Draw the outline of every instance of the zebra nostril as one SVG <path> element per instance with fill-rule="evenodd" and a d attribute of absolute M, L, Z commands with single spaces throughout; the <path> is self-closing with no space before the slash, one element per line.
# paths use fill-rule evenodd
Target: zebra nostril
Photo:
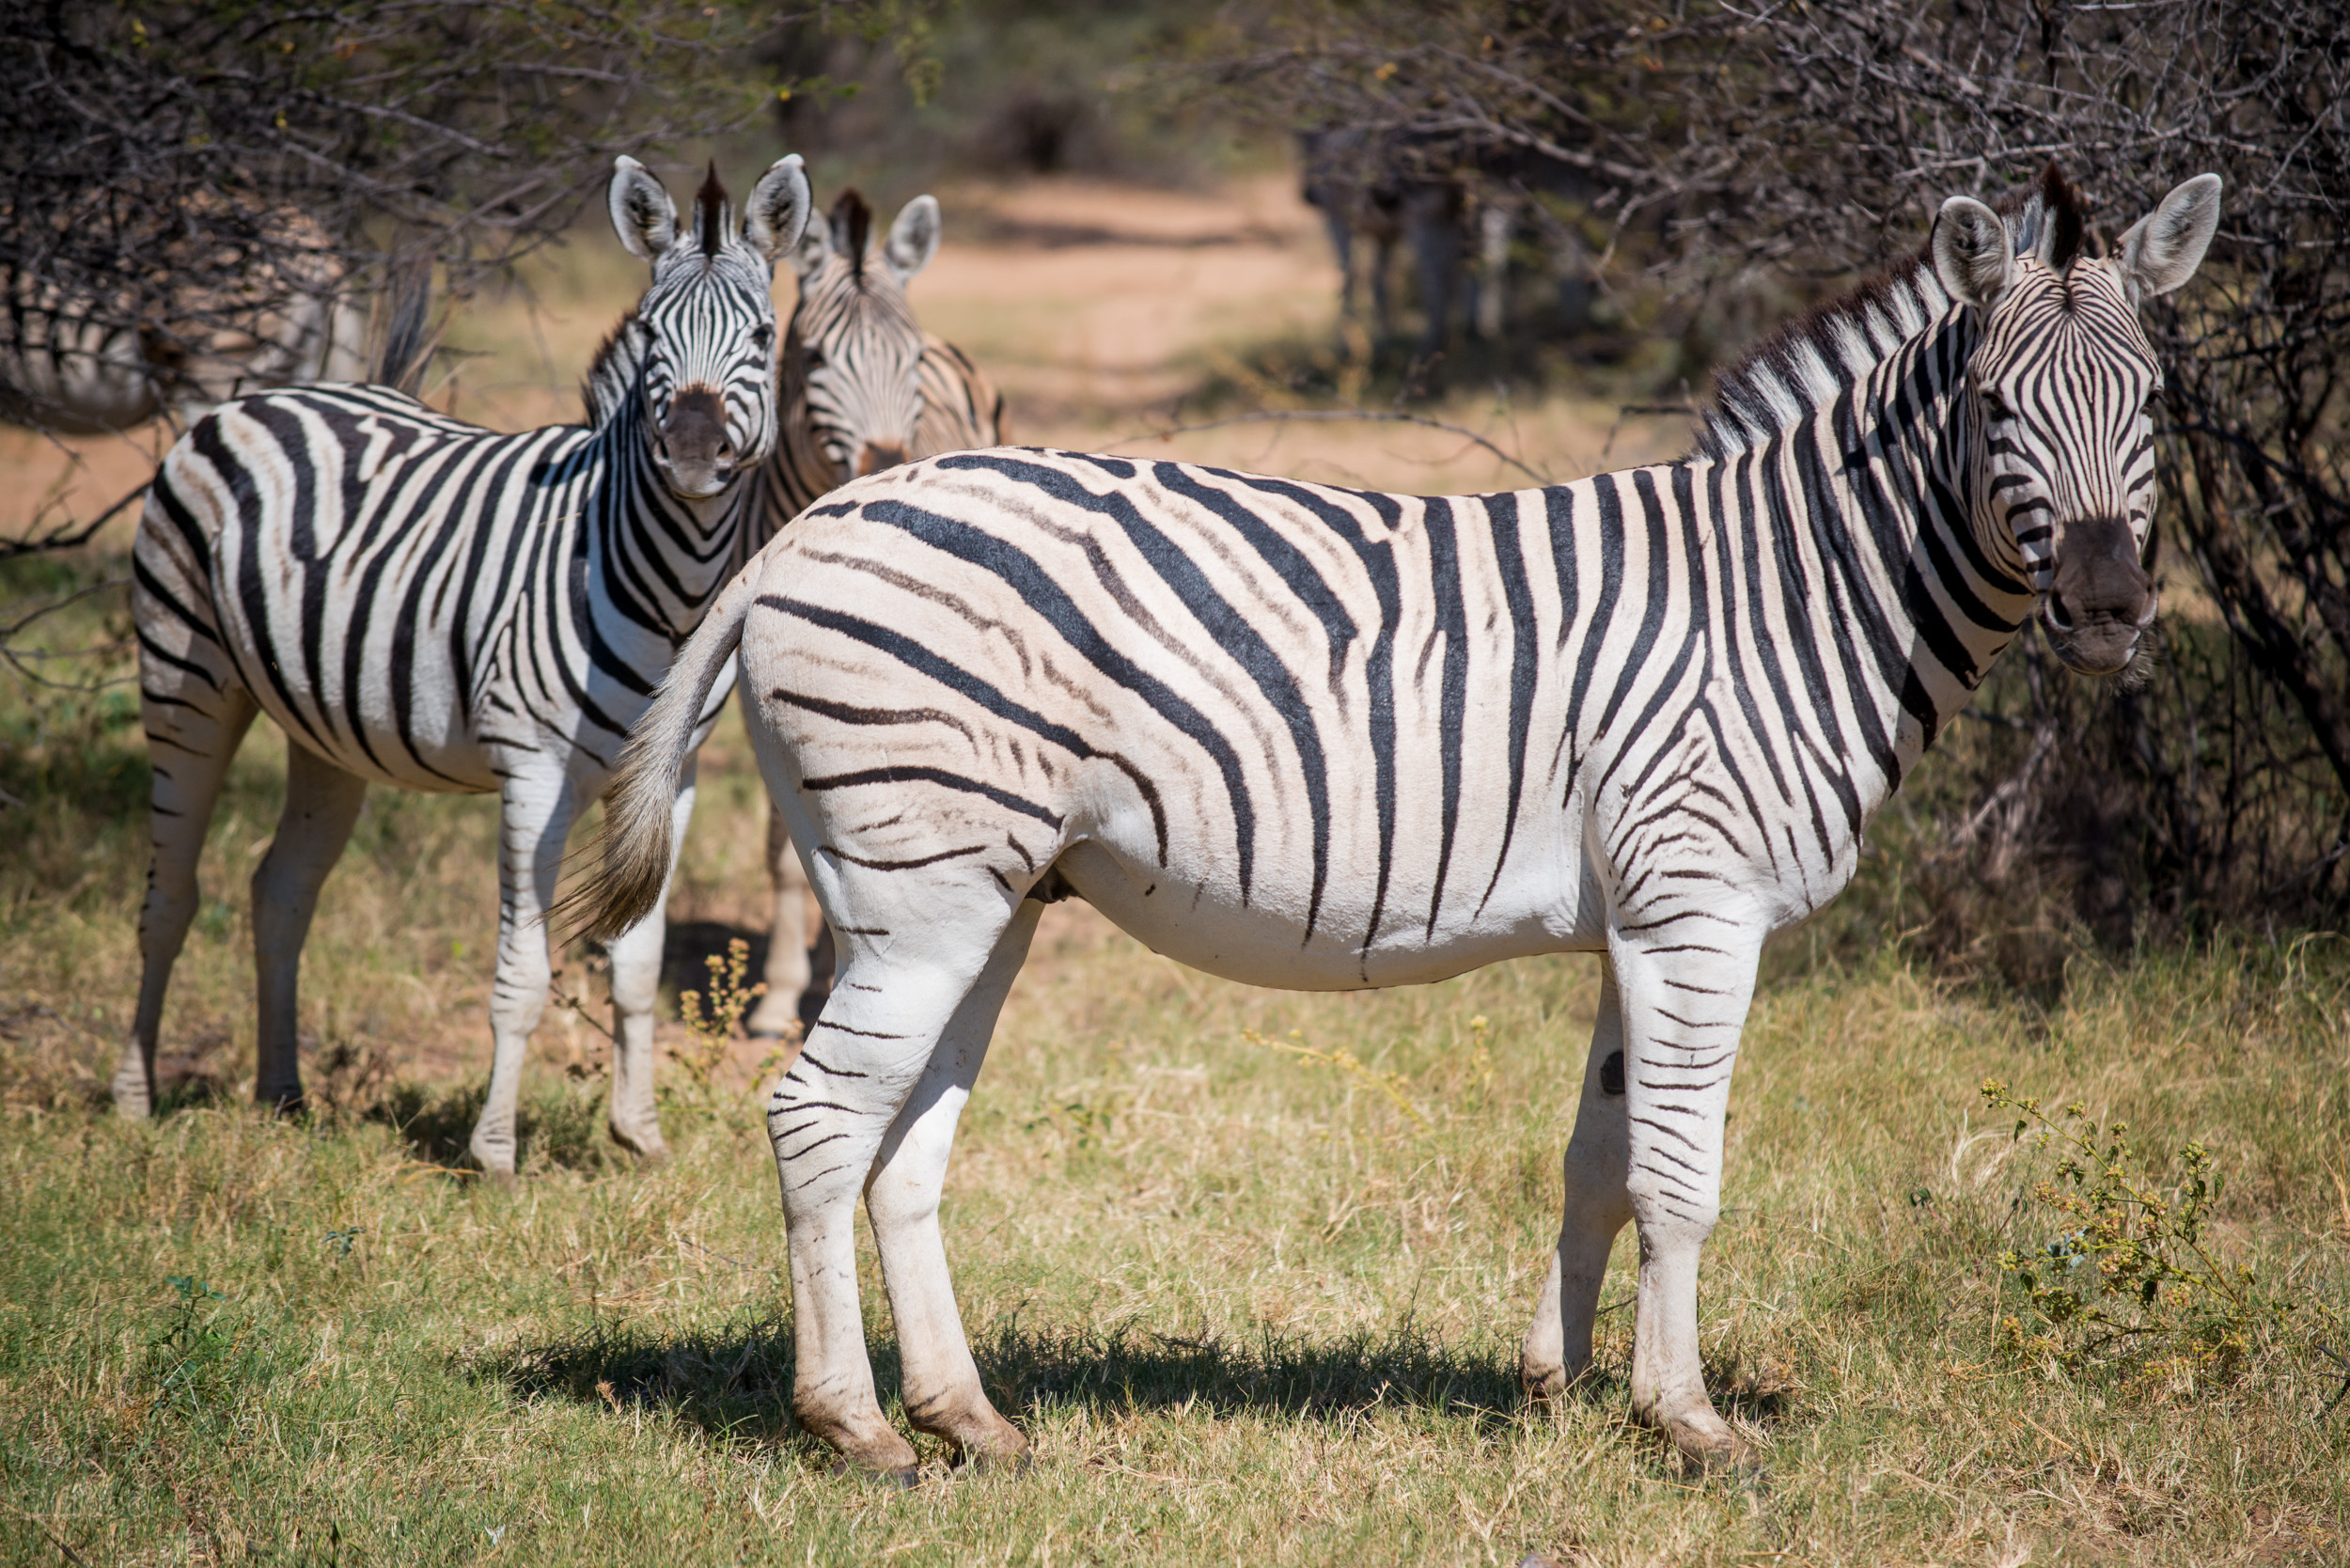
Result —
<path fill-rule="evenodd" d="M 2068 633 L 2076 629 L 2073 618 L 2065 606 L 2060 593 L 2051 591 L 2046 602 L 2046 615 L 2050 624 L 2058 630 Z"/>

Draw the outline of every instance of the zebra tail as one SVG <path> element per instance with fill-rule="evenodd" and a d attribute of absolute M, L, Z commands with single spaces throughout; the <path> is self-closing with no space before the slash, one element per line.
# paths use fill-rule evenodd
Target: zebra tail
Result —
<path fill-rule="evenodd" d="M 431 319 L 432 261 L 429 257 L 401 270 L 390 283 L 385 299 L 379 302 L 380 336 L 368 372 L 370 383 L 390 386 L 412 397 L 420 395 L 423 378 L 437 345 L 438 330 Z"/>
<path fill-rule="evenodd" d="M 610 941 L 633 927 L 657 906 L 671 868 L 672 809 L 682 774 L 712 689 L 738 648 L 765 561 L 758 556 L 724 588 L 697 628 L 678 651 L 652 701 L 632 731 L 603 798 L 603 823 L 596 868 L 577 889 L 558 903 L 552 919 L 594 940 Z"/>

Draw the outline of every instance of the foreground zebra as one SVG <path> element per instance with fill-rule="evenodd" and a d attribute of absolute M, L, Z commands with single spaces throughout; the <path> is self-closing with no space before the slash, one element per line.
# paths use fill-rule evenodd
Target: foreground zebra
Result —
<path fill-rule="evenodd" d="M 601 792 L 619 749 L 679 644 L 744 557 L 759 500 L 750 477 L 770 456 L 777 432 L 772 262 L 800 239 L 810 200 L 796 155 L 773 165 L 753 192 L 741 231 L 713 170 L 687 228 L 661 183 L 632 158 L 619 159 L 609 206 L 621 243 L 652 267 L 650 288 L 602 351 L 588 379 L 589 423 L 504 435 L 458 422 L 386 387 L 342 385 L 245 397 L 204 418 L 169 452 L 155 478 L 135 543 L 133 598 L 145 724 L 153 760 L 153 862 L 140 927 L 144 971 L 136 1020 L 113 1083 L 118 1106 L 141 1116 L 152 1105 L 154 1048 L 164 991 L 196 902 L 196 865 L 228 762 L 256 712 L 267 712 L 290 739 L 287 798 L 277 832 L 253 881 L 260 1098 L 284 1105 L 299 1100 L 295 996 L 299 958 L 321 886 L 346 843 L 368 784 L 501 794 L 499 955 L 490 1011 L 495 1048 L 492 1086 L 470 1146 L 486 1171 L 513 1172 L 517 1091 L 525 1046 L 546 1004 L 550 965 L 540 914 L 552 898 L 568 826 Z M 663 934 L 659 895 L 610 949 L 617 1024 L 609 1117 L 614 1137 L 642 1154 L 663 1152 L 652 1097 L 652 1013 Z M 689 769 L 670 803 L 682 834 L 694 793 Z"/>
<path fill-rule="evenodd" d="M 811 223 L 791 258 L 800 289 L 779 364 L 781 427 L 776 455 L 761 472 L 760 544 L 827 492 L 849 480 L 917 458 L 995 445 L 1000 438 L 1001 399 L 990 381 L 955 347 L 920 330 L 906 297 L 906 286 L 934 257 L 942 236 L 938 203 L 924 194 L 902 208 L 885 238 L 872 234 L 872 212 L 857 191 L 848 190 L 837 200 L 826 223 Z M 762 997 L 745 1024 L 754 1036 L 782 1036 L 798 1022 L 803 995 L 813 978 L 805 943 L 807 883 L 779 812 L 771 811 L 766 850 L 774 908 Z"/>
<path fill-rule="evenodd" d="M 809 512 L 722 592 L 633 737 L 609 798 L 604 868 L 583 901 L 597 930 L 623 931 L 658 902 L 669 861 L 670 803 L 710 692 L 740 644 L 754 747 L 842 945 L 839 982 L 768 1112 L 788 1220 L 800 1419 L 856 1465 L 910 1476 L 915 1453 L 878 1406 L 859 1314 L 852 1207 L 864 1190 L 899 1336 L 908 1419 L 971 1458 L 1017 1456 L 1026 1443 L 986 1400 L 954 1306 L 936 1215 L 952 1134 L 1044 901 L 1080 895 L 1153 949 L 1224 977 L 1333 990 L 1432 980 L 1505 957 L 1567 949 L 1605 954 L 1602 999 L 1569 1150 L 1561 1236 L 1522 1356 L 1528 1386 L 1550 1394 L 1590 1366 L 1596 1299 L 1613 1238 L 1629 1218 L 1640 1236 L 1632 1408 L 1701 1462 L 1743 1456 L 1702 1386 L 1696 1309 L 1699 1252 L 1717 1215 L 1730 1077 L 1764 938 L 1815 911 L 1853 875 L 1861 832 L 2035 608 L 2061 658 L 2087 674 L 2123 669 L 2157 610 L 2146 570 L 2155 491 L 2147 407 L 2161 376 L 2135 311 L 2192 274 L 2216 227 L 2219 180 L 2181 184 L 2105 259 L 2080 256 L 2081 215 L 2054 170 L 2016 227 L 1971 198 L 1944 204 L 1925 256 L 1793 330 L 1732 373 L 1699 456 L 1544 490 L 1442 499 L 1374 494 L 1172 463 L 1016 449 L 948 457 L 853 484 Z"/>

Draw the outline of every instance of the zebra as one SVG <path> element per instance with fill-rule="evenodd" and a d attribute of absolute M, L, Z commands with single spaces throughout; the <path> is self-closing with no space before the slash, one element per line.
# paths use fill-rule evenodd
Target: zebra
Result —
<path fill-rule="evenodd" d="M 64 434 L 96 434 L 126 430 L 168 414 L 182 430 L 222 400 L 258 387 L 359 377 L 367 373 L 366 314 L 348 299 L 345 272 L 324 230 L 305 213 L 266 210 L 253 197 L 216 197 L 196 201 L 197 217 L 227 214 L 231 227 L 249 226 L 273 258 L 249 270 L 240 287 L 227 295 L 201 284 L 176 288 L 168 297 L 170 321 L 139 321 L 136 301 L 105 302 L 15 268 L 0 268 L 0 416 Z M 164 267 L 186 246 L 170 242 L 159 225 L 154 237 Z"/>
<path fill-rule="evenodd" d="M 778 370 L 782 427 L 776 453 L 762 472 L 759 543 L 844 481 L 918 457 L 995 446 L 1001 438 L 1002 399 L 993 384 L 959 349 L 919 329 L 906 298 L 906 286 L 935 256 L 943 232 L 938 202 L 925 194 L 902 207 L 885 238 L 874 236 L 871 209 L 854 187 L 838 197 L 825 223 L 812 223 L 791 256 L 800 299 L 790 320 Z M 779 813 L 771 810 L 766 855 L 774 905 L 760 998 L 745 1023 L 754 1037 L 781 1038 L 798 1026 L 805 996 L 817 976 L 806 945 L 807 884 Z"/>
<path fill-rule="evenodd" d="M 915 1451 L 880 1411 L 859 1317 L 852 1209 L 864 1192 L 898 1333 L 907 1419 L 969 1461 L 1018 1460 L 1027 1444 L 984 1395 L 950 1290 L 936 1212 L 953 1131 L 1045 902 L 1076 895 L 1158 952 L 1226 978 L 1298 989 L 1346 989 L 1433 981 L 1503 958 L 1569 949 L 1603 955 L 1601 1000 L 1567 1150 L 1562 1226 L 1520 1359 L 1530 1393 L 1552 1398 L 1591 1365 L 1595 1305 L 1613 1239 L 1629 1219 L 1641 1243 L 1630 1405 L 1696 1464 L 1749 1464 L 1750 1451 L 1709 1403 L 1697 1341 L 1698 1257 L 1719 1212 L 1723 1129 L 1732 1068 L 1764 938 L 1817 910 L 1854 875 L 1862 831 L 2029 618 L 2076 671 L 2110 676 L 2132 663 L 2159 605 L 2149 571 L 2156 479 L 2148 407 L 2162 376 L 2137 311 L 2193 274 L 2218 222 L 2217 176 L 2178 185 L 2107 255 L 2084 255 L 2079 205 L 2053 169 L 2015 221 L 1966 196 L 1943 203 L 1922 254 L 1787 332 L 1730 373 L 1700 449 L 1679 461 L 1510 494 L 1427 498 L 1366 493 L 1173 463 L 1017 447 L 943 457 L 854 482 L 812 509 L 721 592 L 632 737 L 608 798 L 603 866 L 578 903 L 590 930 L 623 930 L 659 899 L 667 862 L 668 804 L 709 693 L 740 650 L 754 751 L 841 944 L 838 984 L 768 1108 L 788 1226 L 796 1344 L 795 1414 L 856 1466 L 910 1480 Z"/>
<path fill-rule="evenodd" d="M 650 266 L 650 287 L 605 343 L 588 377 L 588 423 L 501 435 L 460 422 L 387 387 L 338 385 L 252 395 L 215 410 L 171 447 L 153 481 L 134 545 L 133 599 L 144 721 L 153 762 L 153 857 L 140 927 L 144 972 L 136 1016 L 112 1085 L 118 1108 L 140 1117 L 153 1105 L 155 1041 L 168 977 L 196 903 L 195 868 L 228 762 L 256 712 L 267 712 L 290 739 L 286 802 L 274 839 L 252 881 L 258 1007 L 258 1099 L 286 1107 L 301 1101 L 295 1031 L 298 961 L 321 886 L 346 843 L 368 784 L 500 795 L 500 936 L 490 1011 L 495 1056 L 489 1096 L 471 1138 L 472 1156 L 494 1177 L 514 1172 L 516 1099 L 525 1043 L 546 1006 L 551 968 L 540 915 L 553 897 L 568 826 L 603 789 L 620 745 L 672 654 L 749 549 L 757 471 L 772 452 L 777 427 L 772 263 L 800 240 L 810 202 L 797 155 L 772 165 L 752 193 L 741 229 L 713 165 L 687 225 L 659 180 L 633 158 L 618 158 L 608 205 L 621 244 Z M 611 943 L 611 978 L 617 1022 L 608 1121 L 618 1142 L 650 1159 L 666 1152 L 652 1101 L 652 1013 L 663 933 L 656 913 Z M 682 834 L 694 794 L 689 776 L 673 800 Z"/>

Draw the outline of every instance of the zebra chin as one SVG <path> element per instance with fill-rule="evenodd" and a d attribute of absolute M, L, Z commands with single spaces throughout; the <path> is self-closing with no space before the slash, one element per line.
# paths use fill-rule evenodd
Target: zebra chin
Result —
<path fill-rule="evenodd" d="M 2097 678 L 2120 678 L 2124 685 L 2131 685 L 2158 640 L 2154 633 L 2151 614 L 2146 622 L 2138 625 L 2120 618 L 2101 618 L 2070 625 L 2060 624 L 2056 611 L 2044 602 L 2041 613 L 2042 627 L 2060 661 L 2076 673 Z"/>

